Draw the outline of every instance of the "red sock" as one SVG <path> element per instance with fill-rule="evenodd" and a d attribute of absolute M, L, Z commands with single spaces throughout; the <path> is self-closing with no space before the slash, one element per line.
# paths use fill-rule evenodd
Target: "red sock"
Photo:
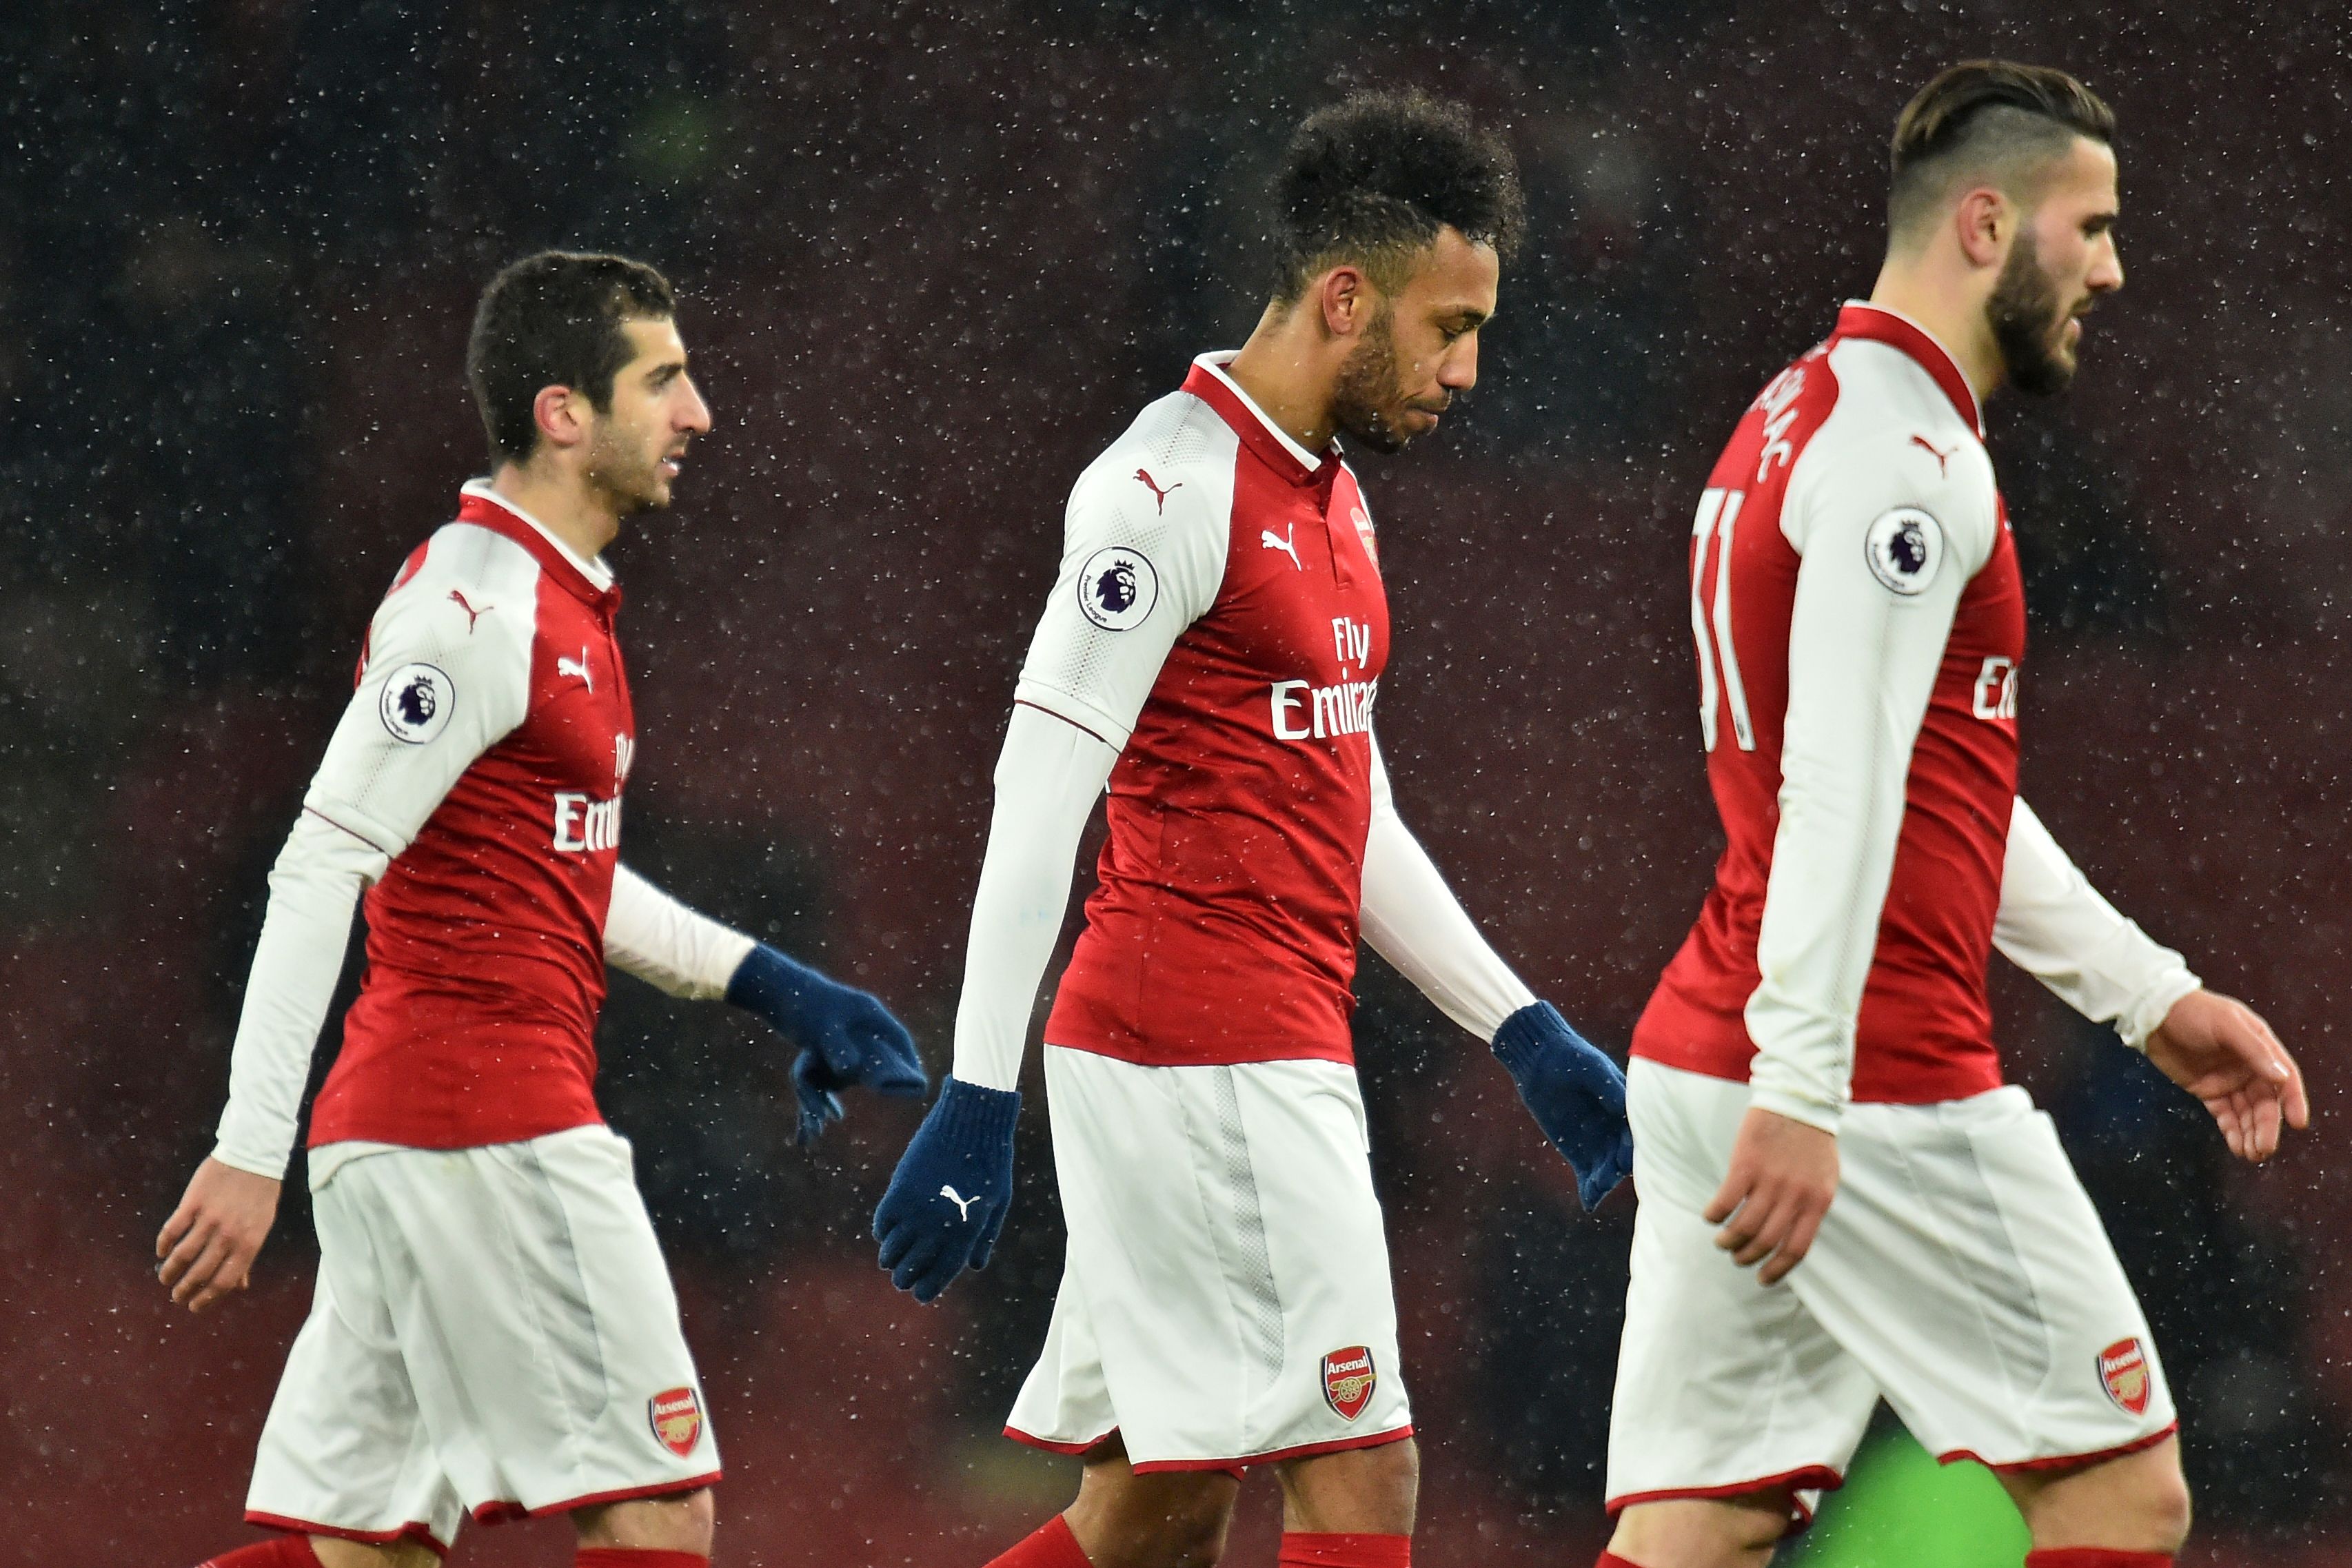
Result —
<path fill-rule="evenodd" d="M 287 1533 L 265 1542 L 237 1549 L 209 1560 L 199 1568 L 322 1568 L 305 1534 Z"/>
<path fill-rule="evenodd" d="M 1056 1515 L 1040 1529 L 990 1562 L 985 1568 L 1093 1568 L 1091 1563 L 1062 1515 Z"/>
<path fill-rule="evenodd" d="M 2026 1568 L 2172 1568 L 2174 1559 L 2168 1553 L 2129 1551 L 2095 1547 L 2073 1547 L 2031 1551 L 2025 1559 Z"/>
<path fill-rule="evenodd" d="M 575 1568 L 709 1568 L 710 1558 L 701 1553 L 651 1549 L 580 1546 L 575 1554 Z"/>
<path fill-rule="evenodd" d="M 1282 1537 L 1276 1568 L 1410 1568 L 1410 1536 L 1366 1533 L 1311 1533 L 1286 1531 Z"/>
<path fill-rule="evenodd" d="M 1639 1568 L 1639 1566 L 1622 1557 L 1604 1550 L 1596 1562 L 1595 1568 Z"/>

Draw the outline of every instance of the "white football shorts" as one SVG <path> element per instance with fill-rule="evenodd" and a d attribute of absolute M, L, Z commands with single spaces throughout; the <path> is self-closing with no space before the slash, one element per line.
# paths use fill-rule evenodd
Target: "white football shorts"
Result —
<path fill-rule="evenodd" d="M 1787 1280 L 1769 1289 L 1717 1247 L 1702 1212 L 1720 1185 L 1748 1097 L 1748 1085 L 1636 1060 L 1628 1077 L 1639 1205 L 1611 1436 L 1606 1493 L 1610 1511 L 1664 1499 L 1737 1495 L 1776 1484 L 1791 1488 L 1806 1518 L 1822 1490 L 1838 1486 L 1880 1396 L 1926 1448 L 1945 1462 L 1974 1458 L 1998 1469 L 2054 1468 L 2149 1447 L 2175 1430 L 2175 1410 L 2144 1315 L 2047 1116 L 2015 1085 L 1939 1104 L 1853 1103 L 1839 1132 L 1840 1186 L 1812 1249 Z"/>
<path fill-rule="evenodd" d="M 466 1511 L 483 1522 L 690 1490 L 717 1480 L 720 1468 L 666 1269 L 634 1178 L 629 1145 L 604 1126 L 583 1126 L 520 1143 L 455 1150 L 394 1149 L 352 1159 L 313 1196 L 321 1260 L 312 1311 L 293 1345 L 261 1439 L 246 1517 L 256 1523 L 368 1542 L 416 1538 L 446 1552 Z"/>
<path fill-rule="evenodd" d="M 1363 1110 L 1352 1068 L 1325 1060 L 1161 1068 L 1049 1045 L 1045 1055 L 1057 1176 L 1068 1235 L 1065 1270 L 1045 1346 L 1017 1398 L 1005 1435 L 1056 1452 L 1081 1453 L 1118 1431 L 1136 1471 L 1223 1469 L 1395 1441 L 1412 1435 L 1410 1408 L 1398 1369 L 1396 1317 L 1381 1215 L 1370 1178 Z"/>

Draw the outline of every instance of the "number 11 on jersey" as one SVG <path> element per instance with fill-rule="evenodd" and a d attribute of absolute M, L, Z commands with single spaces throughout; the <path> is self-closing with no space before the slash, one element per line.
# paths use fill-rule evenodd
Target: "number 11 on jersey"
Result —
<path fill-rule="evenodd" d="M 1730 585 L 1734 529 L 1744 498 L 1743 491 L 1710 488 L 1703 492 L 1693 525 L 1691 614 L 1702 684 L 1700 710 L 1705 747 L 1710 754 L 1717 746 L 1719 701 L 1729 708 L 1736 741 L 1741 750 L 1755 750 L 1755 737 L 1733 637 Z M 1711 612 L 1705 589 L 1710 540 L 1715 541 L 1715 581 Z"/>

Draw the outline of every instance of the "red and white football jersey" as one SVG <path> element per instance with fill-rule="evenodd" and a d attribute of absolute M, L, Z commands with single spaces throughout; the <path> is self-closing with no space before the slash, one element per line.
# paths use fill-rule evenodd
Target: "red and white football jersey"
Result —
<path fill-rule="evenodd" d="M 1266 419 L 1221 369 L 1228 354 L 1200 359 L 1179 392 L 1154 403 L 1081 475 L 1068 504 L 1061 573 L 1024 665 L 1015 699 L 1085 729 L 1121 753 L 1109 780 L 1108 832 L 1086 922 L 1045 1030 L 1051 1042 L 1153 1065 L 1352 1058 L 1350 1019 L 1364 852 L 1372 808 L 1371 716 L 1390 633 L 1371 522 L 1355 477 L 1335 449 L 1308 454 Z"/>
<path fill-rule="evenodd" d="M 354 694 L 306 798 L 305 810 L 390 860 L 365 898 L 367 966 L 361 993 L 346 1018 L 341 1051 L 316 1103 L 309 1141 L 313 1147 L 350 1140 L 438 1148 L 508 1143 L 602 1120 L 593 1100 L 593 1027 L 605 990 L 604 926 L 616 869 L 622 794 L 635 747 L 631 700 L 614 624 L 621 593 L 599 563 L 580 559 L 478 483 L 467 487 L 457 517 L 410 555 L 372 622 Z"/>
<path fill-rule="evenodd" d="M 2020 572 L 1970 387 L 1951 358 L 1923 329 L 1889 309 L 1848 304 L 1832 337 L 1776 376 L 1748 409 L 1711 475 L 1696 512 L 1691 549 L 1691 611 L 1712 790 L 1727 841 L 1703 910 L 1638 1023 L 1633 1053 L 1690 1071 L 1755 1082 L 1754 1103 L 1825 1126 L 1847 1101 L 1923 1103 L 1969 1096 L 2001 1083 L 1985 989 L 2018 780 L 2017 685 L 2026 634 Z"/>

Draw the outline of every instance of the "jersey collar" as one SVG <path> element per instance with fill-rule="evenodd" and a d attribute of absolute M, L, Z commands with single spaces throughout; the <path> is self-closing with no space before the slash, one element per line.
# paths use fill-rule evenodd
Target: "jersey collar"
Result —
<path fill-rule="evenodd" d="M 1848 300 L 1841 310 L 1833 335 L 1837 337 L 1863 339 L 1885 343 L 1907 354 L 1929 374 L 1981 440 L 1985 434 L 1980 406 L 1974 392 L 1953 356 L 1927 329 L 1898 310 L 1863 300 Z"/>
<path fill-rule="evenodd" d="M 601 558 L 583 558 L 527 511 L 495 492 L 488 479 L 476 479 L 464 484 L 458 520 L 488 528 L 525 546 L 545 567 L 555 570 L 560 580 L 577 586 L 584 598 L 595 599 L 614 591 L 614 579 Z"/>
<path fill-rule="evenodd" d="M 1209 404 L 1255 455 L 1294 485 L 1307 486 L 1320 478 L 1326 463 L 1337 457 L 1337 440 L 1320 455 L 1309 452 L 1276 424 L 1226 372 L 1223 367 L 1238 355 L 1238 350 L 1205 353 L 1195 359 L 1181 390 Z"/>

